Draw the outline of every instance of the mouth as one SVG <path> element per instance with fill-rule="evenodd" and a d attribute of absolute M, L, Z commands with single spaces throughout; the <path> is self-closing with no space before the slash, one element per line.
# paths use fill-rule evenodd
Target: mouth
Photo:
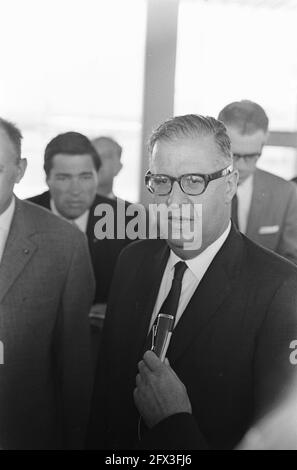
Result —
<path fill-rule="evenodd" d="M 82 205 L 82 201 L 68 201 L 68 205 L 73 206 L 78 206 Z"/>

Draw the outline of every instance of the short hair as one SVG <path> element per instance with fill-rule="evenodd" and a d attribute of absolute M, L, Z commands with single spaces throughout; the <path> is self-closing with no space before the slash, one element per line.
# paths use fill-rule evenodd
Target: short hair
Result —
<path fill-rule="evenodd" d="M 101 161 L 99 155 L 89 139 L 84 135 L 80 133 L 76 132 L 66 132 L 58 135 L 50 141 L 47 145 L 45 149 L 44 158 L 44 169 L 47 176 L 48 176 L 51 169 L 54 156 L 60 153 L 70 155 L 81 155 L 86 154 L 91 156 L 95 167 L 96 171 L 98 171 L 101 165 Z"/>
<path fill-rule="evenodd" d="M 94 146 L 99 145 L 99 154 L 103 153 L 105 148 L 108 147 L 112 148 L 113 150 L 119 154 L 119 157 L 121 157 L 122 152 L 122 148 L 113 138 L 106 136 L 102 136 L 95 138 L 91 141 Z M 101 151 L 100 146 L 102 146 L 102 150 Z"/>
<path fill-rule="evenodd" d="M 252 101 L 248 100 L 243 100 L 241 101 L 233 102 L 224 107 L 219 114 L 218 119 L 226 125 L 234 126 L 242 135 L 250 135 L 258 131 L 262 131 L 266 133 L 268 129 L 269 121 L 267 116 L 263 108 L 258 104 Z"/>
<path fill-rule="evenodd" d="M 23 137 L 21 132 L 15 124 L 9 121 L 2 118 L 0 118 L 0 129 L 4 130 L 7 135 L 8 136 L 16 151 L 17 155 L 17 159 L 18 161 L 21 157 L 21 145 L 22 139 Z"/>
<path fill-rule="evenodd" d="M 183 137 L 212 136 L 217 147 L 221 153 L 224 161 L 228 165 L 232 163 L 233 159 L 231 149 L 231 144 L 224 124 L 212 117 L 193 114 L 187 114 L 189 115 L 178 116 L 171 118 L 160 125 L 152 134 L 149 140 L 149 152 L 151 157 L 154 146 L 157 141 L 166 140 L 170 141 L 176 138 Z"/>

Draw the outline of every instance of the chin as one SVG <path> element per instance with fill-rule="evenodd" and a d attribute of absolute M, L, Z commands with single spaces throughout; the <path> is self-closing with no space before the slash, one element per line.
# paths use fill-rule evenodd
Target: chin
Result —
<path fill-rule="evenodd" d="M 179 249 L 183 249 L 185 241 L 181 239 L 175 239 L 169 238 L 168 237 L 167 242 L 170 246 L 174 248 L 175 247 Z"/>
<path fill-rule="evenodd" d="M 84 212 L 78 211 L 80 212 L 74 211 L 69 211 L 68 209 L 67 214 L 65 211 L 64 216 L 64 217 L 70 220 L 76 219 L 80 217 L 83 213 Z"/>

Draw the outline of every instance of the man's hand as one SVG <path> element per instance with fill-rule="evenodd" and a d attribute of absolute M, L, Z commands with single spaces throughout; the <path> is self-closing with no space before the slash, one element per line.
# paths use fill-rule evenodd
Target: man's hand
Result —
<path fill-rule="evenodd" d="M 167 417 L 180 412 L 192 413 L 191 405 L 184 385 L 170 366 L 167 358 L 163 364 L 153 351 L 147 351 L 138 365 L 139 373 L 136 378 L 136 387 L 134 391 L 134 400 L 138 410 L 148 427 L 151 428 Z"/>

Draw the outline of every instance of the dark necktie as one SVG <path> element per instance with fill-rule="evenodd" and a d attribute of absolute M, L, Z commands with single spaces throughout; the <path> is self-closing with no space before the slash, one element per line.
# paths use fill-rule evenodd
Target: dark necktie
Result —
<path fill-rule="evenodd" d="M 179 261 L 174 267 L 174 275 L 171 287 L 168 295 L 164 301 L 161 308 L 159 313 L 162 313 L 174 316 L 175 317 L 177 312 L 182 285 L 182 281 L 184 273 L 187 268 L 186 262 Z"/>
<path fill-rule="evenodd" d="M 181 294 L 182 282 L 183 276 L 187 268 L 186 262 L 179 261 L 174 267 L 174 275 L 171 287 L 167 297 L 165 299 L 159 311 L 159 313 L 170 315 L 172 315 L 175 319 L 178 307 L 180 295 Z M 145 346 L 145 350 L 151 349 L 152 343 L 152 328 L 146 340 Z M 156 324 L 158 315 L 155 320 L 154 324 Z"/>
<path fill-rule="evenodd" d="M 232 200 L 231 217 L 236 227 L 239 228 L 238 217 L 238 198 L 237 194 L 235 194 Z"/>
<path fill-rule="evenodd" d="M 174 268 L 174 275 L 172 283 L 170 290 L 161 307 L 159 313 L 171 315 L 175 318 L 177 312 L 182 285 L 182 281 L 184 273 L 187 268 L 186 262 L 179 261 Z M 147 429 L 140 416 L 139 415 L 138 424 L 138 439 L 140 440 L 146 429 Z M 144 352 L 151 349 L 152 343 L 152 332 L 153 328 L 152 327 L 146 339 L 145 345 Z M 157 323 L 158 315 L 155 320 L 154 325 Z"/>

